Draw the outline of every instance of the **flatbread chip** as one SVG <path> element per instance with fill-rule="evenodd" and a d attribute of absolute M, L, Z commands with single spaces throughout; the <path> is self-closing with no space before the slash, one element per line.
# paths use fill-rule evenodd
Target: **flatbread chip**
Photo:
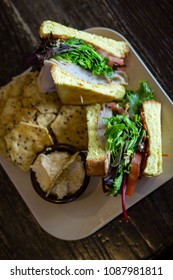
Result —
<path fill-rule="evenodd" d="M 6 151 L 6 143 L 4 139 L 4 136 L 11 131 L 14 127 L 19 121 L 24 120 L 22 121 L 30 120 L 34 117 L 35 113 L 34 111 L 32 112 L 27 109 L 22 108 L 22 103 L 23 91 L 24 85 L 30 77 L 31 73 L 27 72 L 26 72 L 21 75 L 14 77 L 11 82 L 4 86 L 0 88 L 0 151 L 3 155 L 7 156 Z"/>
<path fill-rule="evenodd" d="M 5 156 L 8 157 L 7 153 L 6 152 L 6 142 L 3 136 L 2 138 L 0 135 L 0 153 Z"/>
<path fill-rule="evenodd" d="M 23 113 L 25 116 L 24 120 L 31 119 L 31 115 L 33 115 L 29 109 L 28 111 L 28 107 L 23 108 L 22 100 L 23 98 L 23 91 L 25 83 L 29 80 L 30 80 L 31 73 L 26 73 L 16 77 L 9 83 L 0 89 L 0 135 L 2 135 L 7 132 L 9 132 L 9 126 L 10 128 L 12 123 L 16 123 L 16 118 L 20 119 L 19 116 L 21 113 L 21 120 L 23 120 Z M 26 112 L 27 110 L 28 114 Z M 18 115 L 17 117 L 15 116 Z"/>
<path fill-rule="evenodd" d="M 30 74 L 27 78 L 24 85 L 23 92 L 22 101 L 23 107 L 28 108 L 34 108 L 34 107 L 32 103 L 32 96 L 34 93 L 34 92 L 31 94 L 26 93 L 27 89 L 31 83 L 35 83 L 35 80 L 36 82 L 38 76 L 38 72 L 37 71 L 35 72 L 30 72 Z"/>
<path fill-rule="evenodd" d="M 16 97 L 10 97 L 6 102 L 6 103 L 0 113 L 0 136 L 4 136 L 8 133 L 21 121 L 29 121 L 33 120 L 36 113 L 36 110 L 34 109 L 22 108 L 22 104 L 20 100 Z"/>
<path fill-rule="evenodd" d="M 7 146 L 8 153 L 13 163 L 14 163 L 20 167 L 23 171 L 25 171 L 29 170 L 31 165 L 36 157 L 37 153 L 41 152 L 45 147 L 53 144 L 53 141 L 46 128 L 40 127 L 36 125 L 30 123 L 20 122 L 10 133 L 5 136 L 5 139 Z"/>
<path fill-rule="evenodd" d="M 84 106 L 76 106 L 68 105 L 62 107 L 55 120 L 52 124 L 51 126 L 52 130 L 56 137 L 56 138 L 59 143 L 63 143 L 70 144 L 80 149 L 87 149 L 88 141 L 87 127 L 86 118 L 86 111 Z"/>
<path fill-rule="evenodd" d="M 23 88 L 26 81 L 30 75 L 30 73 L 29 72 L 18 76 L 14 77 L 11 82 L 4 86 L 0 89 L 0 111 L 4 106 L 4 105 L 8 99 L 8 98 L 13 97 L 21 97 L 21 96 L 23 92 Z"/>
<path fill-rule="evenodd" d="M 36 108 L 40 113 L 57 113 L 59 110 L 61 106 L 61 104 L 58 98 L 57 92 L 41 93 L 38 88 L 37 83 L 37 74 L 33 73 L 33 75 L 31 79 L 25 84 L 23 96 L 23 104 L 25 107 L 27 106 Z"/>
<path fill-rule="evenodd" d="M 5 156 L 6 154 L 6 143 L 4 139 L 5 136 L 21 121 L 29 122 L 30 121 L 34 120 L 35 114 L 36 114 L 36 110 L 34 109 L 22 108 L 22 103 L 19 97 L 17 96 L 11 96 L 13 97 L 9 97 L 6 101 L 3 108 L 1 108 L 0 115 L 0 143 L 0 152 L 2 152 Z"/>
<path fill-rule="evenodd" d="M 6 134 L 10 131 L 13 121 L 16 114 L 18 112 L 22 109 L 21 108 L 22 105 L 18 97 L 9 97 L 6 101 L 6 102 L 1 110 L 0 115 L 0 135 L 2 136 Z"/>
<path fill-rule="evenodd" d="M 56 116 L 56 114 L 49 113 L 47 114 L 39 114 L 36 119 L 36 123 L 40 126 L 42 126 L 48 128 L 50 127 L 51 123 L 55 120 Z"/>

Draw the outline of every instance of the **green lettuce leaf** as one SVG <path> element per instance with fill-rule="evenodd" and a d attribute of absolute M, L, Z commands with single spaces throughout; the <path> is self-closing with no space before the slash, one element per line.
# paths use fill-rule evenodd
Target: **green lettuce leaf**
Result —
<path fill-rule="evenodd" d="M 122 101 L 118 103 L 118 104 L 124 108 L 127 106 L 129 107 L 128 111 L 130 114 L 131 115 L 138 114 L 142 105 L 144 101 L 152 99 L 154 99 L 154 94 L 153 96 L 154 91 L 150 89 L 150 88 L 147 82 L 145 81 L 141 81 L 140 84 L 139 89 L 136 91 L 127 90 L 125 95 Z"/>
<path fill-rule="evenodd" d="M 107 57 L 104 57 L 98 53 L 97 52 L 92 46 L 84 42 L 82 39 L 71 38 L 66 41 L 62 42 L 63 46 L 67 46 L 71 48 L 66 48 L 66 52 L 65 50 L 64 53 L 57 53 L 52 57 L 56 59 L 60 57 L 84 68 L 92 72 L 92 74 L 96 74 L 105 76 L 111 79 L 112 77 L 113 71 L 112 67 L 111 67 L 107 65 L 108 59 Z"/>
<path fill-rule="evenodd" d="M 137 149 L 143 138 L 145 134 L 145 130 L 142 127 L 142 123 L 140 122 L 140 118 L 137 114 L 131 119 L 126 115 L 118 115 L 118 114 L 110 118 L 105 118 L 105 120 L 107 127 L 105 134 L 106 140 L 106 149 L 111 152 L 111 166 L 117 165 L 116 175 L 114 179 L 113 185 L 109 193 L 115 196 L 120 190 L 123 178 L 123 173 L 129 173 L 131 161 L 132 157 Z M 121 155 L 118 165 L 116 161 L 118 155 Z"/>

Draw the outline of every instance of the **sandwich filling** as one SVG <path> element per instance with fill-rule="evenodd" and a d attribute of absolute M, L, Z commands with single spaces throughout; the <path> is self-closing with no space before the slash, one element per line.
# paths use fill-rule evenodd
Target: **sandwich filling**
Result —
<path fill-rule="evenodd" d="M 133 158 L 138 161 L 138 171 L 136 175 L 136 182 L 142 171 L 141 168 L 145 166 L 147 149 L 147 137 L 146 128 L 144 124 L 144 119 L 141 115 L 141 111 L 143 103 L 154 98 L 153 92 L 145 81 L 141 82 L 138 90 L 134 92 L 132 91 L 127 91 L 123 100 L 119 104 L 113 103 L 107 104 L 114 112 L 114 116 L 110 118 L 104 118 L 105 122 L 107 126 L 105 134 L 106 142 L 106 150 L 111 151 L 111 163 L 109 172 L 108 176 L 103 179 L 106 185 L 110 194 L 115 195 L 120 191 L 123 184 L 123 179 L 129 175 L 131 167 L 133 162 Z M 145 159 L 145 162 L 142 160 Z M 128 193 L 128 187 L 127 190 Z"/>
<path fill-rule="evenodd" d="M 66 70 L 70 73 L 76 77 L 90 82 L 94 84 L 102 84 L 115 83 L 125 85 L 127 85 L 127 76 L 124 70 L 125 66 L 125 58 L 117 58 L 112 56 L 106 52 L 99 48 L 93 46 L 85 42 L 81 39 L 71 38 L 66 39 L 68 40 L 57 39 L 59 40 L 54 40 L 50 37 L 46 39 L 42 39 L 40 46 L 32 52 L 32 60 L 31 64 L 42 70 L 38 78 L 38 84 L 41 91 L 52 91 L 56 88 L 53 85 L 53 80 L 50 76 L 50 70 L 51 64 L 47 63 L 47 61 L 51 61 L 52 64 L 57 64 L 61 68 Z M 43 84 L 43 81 L 47 81 Z"/>

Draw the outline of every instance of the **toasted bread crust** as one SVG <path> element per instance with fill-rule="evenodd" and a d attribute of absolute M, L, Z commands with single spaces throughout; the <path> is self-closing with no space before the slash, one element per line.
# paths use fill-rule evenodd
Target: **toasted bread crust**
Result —
<path fill-rule="evenodd" d="M 87 117 L 88 137 L 88 152 L 86 160 L 86 166 L 87 174 L 90 176 L 101 176 L 103 177 L 107 175 L 110 162 L 110 153 L 108 153 L 102 148 L 98 139 L 98 132 L 97 128 L 98 120 L 98 115 L 101 109 L 101 105 L 99 104 L 95 104 L 86 107 Z"/>
<path fill-rule="evenodd" d="M 88 177 L 89 176 L 101 176 L 103 177 L 107 175 L 109 163 L 109 159 L 108 159 L 105 154 L 105 156 L 103 157 L 92 159 L 88 158 L 86 162 L 86 167 Z"/>
<path fill-rule="evenodd" d="M 76 29 L 62 25 L 62 24 L 48 20 L 42 23 L 40 27 L 39 34 L 41 38 L 45 38 L 49 36 L 51 32 L 54 39 L 58 39 L 60 38 L 65 39 L 71 37 L 75 37 L 78 39 L 82 39 L 86 42 L 91 44 L 98 48 L 100 48 L 106 51 L 110 54 L 116 57 L 122 58 L 126 57 L 129 51 L 129 48 L 127 43 L 122 41 L 116 41 L 112 39 L 108 39 L 108 38 L 93 34 L 88 33 L 84 31 L 80 31 Z"/>
<path fill-rule="evenodd" d="M 158 102 L 154 100 L 148 100 L 150 101 L 145 101 L 143 104 L 143 113 L 145 118 L 145 122 L 149 139 L 148 155 L 145 168 L 143 172 L 143 175 L 148 176 L 156 176 L 161 174 L 162 172 L 162 148 L 161 127 L 161 103 Z"/>

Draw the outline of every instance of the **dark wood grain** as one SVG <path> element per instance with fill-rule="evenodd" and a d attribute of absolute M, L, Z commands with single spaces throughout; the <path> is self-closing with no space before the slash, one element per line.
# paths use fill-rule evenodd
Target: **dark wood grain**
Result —
<path fill-rule="evenodd" d="M 100 0 L 77 0 L 73 1 L 61 0 L 39 0 L 35 1 L 15 0 L 0 0 L 0 85 L 6 84 L 15 75 L 23 71 L 25 67 L 23 60 L 25 56 L 38 42 L 38 29 L 43 20 L 49 19 L 81 29 L 97 26 L 112 28 L 124 35 L 136 50 L 170 97 L 173 98 L 172 80 L 173 74 L 172 66 L 173 62 L 173 6 L 171 0 L 150 1 L 140 0 Z M 53 237 L 47 233 L 40 227 L 1 166 L 0 169 L 0 259 L 113 259 L 144 259 L 161 258 L 168 259 L 173 258 L 173 180 L 171 180 L 129 209 L 129 223 L 125 224 L 121 215 L 92 235 L 84 239 L 76 241 L 64 241 Z"/>

